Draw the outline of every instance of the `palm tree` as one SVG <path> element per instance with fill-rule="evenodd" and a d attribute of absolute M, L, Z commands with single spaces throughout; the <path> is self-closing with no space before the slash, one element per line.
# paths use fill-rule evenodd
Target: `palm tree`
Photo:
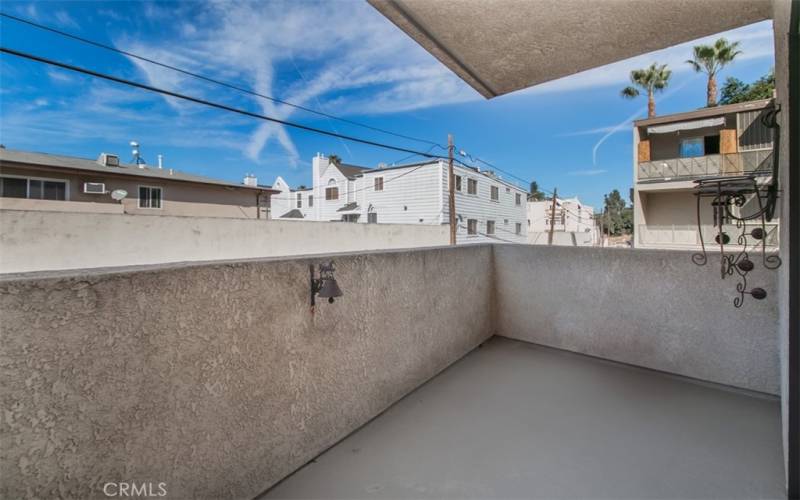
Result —
<path fill-rule="evenodd" d="M 719 71 L 734 60 L 742 51 L 738 50 L 739 42 L 730 43 L 724 38 L 719 38 L 712 46 L 706 45 L 698 45 L 693 48 L 693 59 L 685 61 L 691 65 L 696 72 L 704 72 L 708 75 L 707 86 L 707 106 L 710 107 L 716 106 L 717 88 L 716 77 Z"/>
<path fill-rule="evenodd" d="M 667 64 L 661 65 L 654 63 L 649 67 L 644 69 L 632 70 L 630 74 L 630 79 L 633 85 L 625 88 L 621 91 L 621 96 L 625 98 L 634 98 L 640 95 L 639 87 L 647 92 L 648 100 L 648 118 L 655 117 L 655 104 L 654 95 L 656 91 L 662 91 L 668 84 L 671 74 L 671 70 L 667 69 Z"/>

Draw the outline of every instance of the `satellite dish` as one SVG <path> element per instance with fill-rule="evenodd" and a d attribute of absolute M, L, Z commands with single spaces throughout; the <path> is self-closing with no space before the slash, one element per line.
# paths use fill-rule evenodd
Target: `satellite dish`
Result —
<path fill-rule="evenodd" d="M 126 190 L 122 189 L 116 189 L 111 192 L 111 198 L 117 201 L 120 201 L 127 197 L 128 193 Z"/>

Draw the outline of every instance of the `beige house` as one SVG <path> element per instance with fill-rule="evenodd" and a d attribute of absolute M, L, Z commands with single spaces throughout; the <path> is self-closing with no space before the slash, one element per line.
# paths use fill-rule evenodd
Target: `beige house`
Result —
<path fill-rule="evenodd" d="M 5 149 L 0 147 L 0 208 L 6 209 L 186 216 L 262 219 L 270 219 L 270 197 L 275 191 L 268 187 L 258 186 L 255 177 L 247 176 L 243 185 L 153 166 L 122 164 L 116 155 L 102 154 L 95 160 Z"/>
<path fill-rule="evenodd" d="M 697 226 L 697 201 L 693 191 L 698 179 L 726 176 L 755 175 L 759 183 L 766 183 L 771 179 L 773 142 L 771 130 L 764 125 L 761 119 L 774 105 L 771 99 L 722 106 L 634 121 L 634 247 L 643 248 L 696 249 L 701 244 Z M 700 222 L 704 242 L 713 242 L 718 231 L 707 216 L 712 210 L 709 199 L 703 199 L 700 206 L 705 218 Z M 767 223 L 767 245 L 778 247 L 778 217 Z M 757 203 L 751 198 L 745 206 L 736 209 L 744 213 Z M 730 221 L 731 230 L 722 229 L 731 235 L 736 233 L 734 221 Z"/>

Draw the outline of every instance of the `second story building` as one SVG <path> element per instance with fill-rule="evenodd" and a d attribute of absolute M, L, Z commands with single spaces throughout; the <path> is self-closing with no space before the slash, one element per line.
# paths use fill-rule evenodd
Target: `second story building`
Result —
<path fill-rule="evenodd" d="M 312 161 L 313 188 L 306 190 L 291 190 L 279 177 L 273 187 L 280 192 L 275 195 L 274 204 L 285 203 L 286 211 L 277 216 L 278 208 L 274 209 L 277 217 L 304 220 L 399 224 L 449 224 L 449 201 L 448 167 L 446 161 L 436 160 L 404 165 L 370 168 L 344 164 L 318 154 Z M 454 166 L 456 199 L 457 243 L 467 243 L 485 241 L 527 243 L 526 191 L 489 172 L 458 165 Z"/>
<path fill-rule="evenodd" d="M 554 245 L 569 246 L 594 246 L 597 242 L 597 230 L 594 219 L 594 208 L 581 203 L 578 197 L 565 199 L 557 198 L 554 213 L 552 200 L 532 201 L 527 202 L 528 218 L 528 235 L 527 242 L 536 245 L 546 245 L 550 242 L 549 234 L 552 228 Z"/>
<path fill-rule="evenodd" d="M 773 139 L 771 130 L 762 122 L 762 118 L 773 106 L 772 99 L 719 106 L 635 121 L 633 129 L 634 163 L 634 247 L 646 248 L 697 249 L 700 243 L 697 225 L 697 202 L 694 195 L 695 181 L 699 179 L 727 176 L 754 175 L 760 184 L 771 180 Z M 712 220 L 706 216 L 701 225 L 704 240 L 713 242 L 717 231 L 713 226 Z M 767 226 L 767 245 L 777 246 L 777 219 L 773 219 Z M 710 200 L 703 198 L 701 208 L 703 215 L 711 212 Z M 737 209 L 746 212 L 754 202 L 751 198 L 745 206 Z M 735 221 L 729 221 L 731 226 L 729 233 L 734 234 Z"/>

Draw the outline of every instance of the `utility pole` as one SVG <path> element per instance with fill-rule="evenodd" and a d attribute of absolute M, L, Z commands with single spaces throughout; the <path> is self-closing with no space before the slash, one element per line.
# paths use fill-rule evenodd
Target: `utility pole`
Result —
<path fill-rule="evenodd" d="M 554 188 L 553 195 L 553 199 L 551 212 L 550 229 L 548 237 L 548 245 L 553 245 L 553 237 L 555 221 L 556 214 L 557 194 L 557 188 Z"/>
<path fill-rule="evenodd" d="M 449 190 L 449 213 L 450 235 L 450 245 L 456 245 L 456 233 L 457 229 L 455 207 L 455 178 L 453 166 L 454 152 L 454 144 L 452 134 L 448 134 L 448 151 L 449 157 L 448 168 Z"/>

